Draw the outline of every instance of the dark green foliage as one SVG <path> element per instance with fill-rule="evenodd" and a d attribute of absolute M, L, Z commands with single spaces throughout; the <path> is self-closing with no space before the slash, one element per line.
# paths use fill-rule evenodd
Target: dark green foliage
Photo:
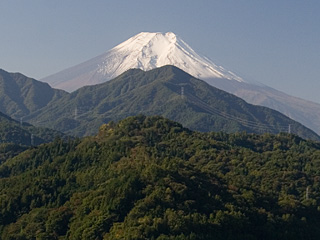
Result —
<path fill-rule="evenodd" d="M 5 143 L 12 143 L 18 145 L 24 145 L 28 146 L 33 145 L 39 145 L 39 144 L 52 141 L 56 137 L 61 137 L 65 135 L 55 130 L 44 128 L 35 127 L 29 124 L 25 123 L 20 123 L 14 120 L 0 112 L 0 144 Z M 1 158 L 0 161 L 1 163 Z"/>
<path fill-rule="evenodd" d="M 320 239 L 320 143 L 307 141 L 293 135 L 283 134 L 274 135 L 270 134 L 259 135 L 242 133 L 231 134 L 221 133 L 205 133 L 193 132 L 176 123 L 161 117 L 147 117 L 140 115 L 127 118 L 118 123 L 110 122 L 101 127 L 98 136 L 66 141 L 59 138 L 48 144 L 44 144 L 24 152 L 0 165 L 0 233 L 1 239 L 155 239 L 238 239 Z"/>
<path fill-rule="evenodd" d="M 1 143 L 0 146 L 0 164 L 8 159 L 9 159 L 15 156 L 24 151 L 29 147 L 25 146 L 19 145 L 12 143 Z"/>
<path fill-rule="evenodd" d="M 160 115 L 180 123 L 193 130 L 205 132 L 212 131 L 224 131 L 228 133 L 242 131 L 257 133 L 268 132 L 272 133 L 287 132 L 290 123 L 292 132 L 305 138 L 316 140 L 320 140 L 319 136 L 310 130 L 276 111 L 263 107 L 251 105 L 237 97 L 213 87 L 201 80 L 197 79 L 177 68 L 172 66 L 165 66 L 146 72 L 135 69 L 127 71 L 115 79 L 105 83 L 93 86 L 84 87 L 74 92 L 49 103 L 41 109 L 29 115 L 26 120 L 34 124 L 53 128 L 71 135 L 81 136 L 95 134 L 99 126 L 112 120 L 117 121 L 126 117 L 140 114 L 149 115 Z M 181 96 L 182 87 L 185 93 Z"/>

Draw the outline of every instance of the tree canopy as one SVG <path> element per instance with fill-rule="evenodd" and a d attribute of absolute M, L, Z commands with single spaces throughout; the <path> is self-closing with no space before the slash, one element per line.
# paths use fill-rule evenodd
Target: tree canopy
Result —
<path fill-rule="evenodd" d="M 102 125 L 96 136 L 70 140 L 56 138 L 53 142 L 33 147 L 6 161 L 0 165 L 0 239 L 155 239 L 159 240 L 172 239 L 320 239 L 320 143 L 306 140 L 294 135 L 284 134 L 273 135 L 269 134 L 260 135 L 243 133 L 228 134 L 220 132 L 203 133 L 191 131 L 177 123 L 158 116 L 148 117 L 141 115 Z"/>

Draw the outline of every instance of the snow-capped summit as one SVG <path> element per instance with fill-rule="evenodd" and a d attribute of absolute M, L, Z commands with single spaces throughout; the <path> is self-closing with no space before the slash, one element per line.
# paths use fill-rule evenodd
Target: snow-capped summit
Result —
<path fill-rule="evenodd" d="M 231 72 L 226 70 L 220 66 L 215 65 L 212 61 L 198 54 L 180 38 L 172 32 L 160 33 L 141 32 L 111 49 L 105 53 L 88 61 L 58 73 L 42 79 L 54 87 L 69 91 L 73 91 L 85 85 L 93 85 L 107 81 L 116 77 L 129 69 L 136 68 L 147 71 L 159 67 L 166 65 L 172 65 L 179 68 L 195 77 L 205 80 L 210 79 L 215 79 L 219 78 L 224 79 L 235 80 L 239 82 L 244 82 L 243 79 Z"/>

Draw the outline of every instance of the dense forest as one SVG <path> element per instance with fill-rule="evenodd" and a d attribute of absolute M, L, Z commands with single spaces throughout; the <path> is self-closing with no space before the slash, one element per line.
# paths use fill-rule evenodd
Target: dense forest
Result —
<path fill-rule="evenodd" d="M 64 140 L 57 137 L 53 142 L 33 147 L 15 156 L 11 154 L 0 166 L 0 238 L 4 240 L 9 239 L 106 239 L 155 239 L 159 240 L 172 239 L 247 239 L 320 239 L 320 143 L 306 140 L 294 135 L 284 134 L 265 134 L 261 135 L 242 133 L 227 134 L 220 132 L 202 133 L 188 130 L 177 123 L 161 117 L 147 117 L 141 115 L 102 125 L 98 134 L 92 137 Z"/>

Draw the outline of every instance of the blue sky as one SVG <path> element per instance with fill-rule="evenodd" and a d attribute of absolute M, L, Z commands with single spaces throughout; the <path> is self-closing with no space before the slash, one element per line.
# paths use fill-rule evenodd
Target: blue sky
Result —
<path fill-rule="evenodd" d="M 20 72 L 28 76 L 39 79 L 82 62 L 103 53 L 121 42 L 142 31 L 159 32 L 172 31 L 178 35 L 196 51 L 207 56 L 216 63 L 236 73 L 245 79 L 252 81 L 256 81 L 293 95 L 320 103 L 320 0 L 210 0 L 134 0 L 57 0 L 53 1 L 45 0 L 0 0 L 0 7 L 0 68 L 12 72 Z"/>

